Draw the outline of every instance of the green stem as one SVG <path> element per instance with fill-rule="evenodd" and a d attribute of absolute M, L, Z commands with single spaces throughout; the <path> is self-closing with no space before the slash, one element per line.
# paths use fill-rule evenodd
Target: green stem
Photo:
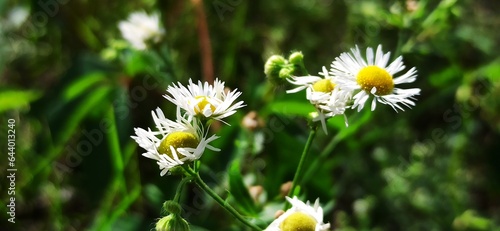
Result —
<path fill-rule="evenodd" d="M 396 52 L 394 54 L 395 57 L 397 57 L 401 55 L 402 51 L 402 47 L 404 46 L 404 42 L 406 42 L 407 38 L 406 33 L 402 30 L 404 30 L 404 28 L 400 28 L 398 34 L 398 39 L 397 43 Z"/>
<path fill-rule="evenodd" d="M 198 173 L 193 171 L 190 167 L 186 166 L 183 166 L 189 176 L 193 177 L 194 180 L 197 185 L 209 195 L 221 206 L 232 215 L 241 222 L 254 230 L 258 231 L 262 231 L 262 229 L 254 224 L 251 223 L 241 216 L 231 205 L 227 203 L 218 195 L 203 181 Z"/>
<path fill-rule="evenodd" d="M 184 186 L 188 181 L 192 180 L 192 178 L 190 177 L 187 177 L 183 178 L 180 182 L 177 187 L 175 196 L 174 197 L 173 201 L 179 203 L 180 199 L 180 197 L 182 190 Z"/>
<path fill-rule="evenodd" d="M 299 67 L 301 68 L 301 72 L 305 75 L 308 76 L 309 74 L 303 62 L 304 61 L 300 62 Z"/>
<path fill-rule="evenodd" d="M 304 161 L 305 163 L 306 158 L 312 143 L 316 134 L 317 126 L 313 125 L 309 134 L 309 136 L 306 143 L 304 148 L 300 159 L 299 164 L 295 173 L 295 175 L 293 179 L 292 186 L 288 194 L 289 197 L 293 197 L 294 195 L 295 190 L 297 186 L 301 182 L 303 175 Z M 285 210 L 289 208 L 289 204 L 287 203 L 285 207 Z"/>

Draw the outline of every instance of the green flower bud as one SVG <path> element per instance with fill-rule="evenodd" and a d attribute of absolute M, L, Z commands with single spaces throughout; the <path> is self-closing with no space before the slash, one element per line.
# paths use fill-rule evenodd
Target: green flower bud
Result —
<path fill-rule="evenodd" d="M 280 81 L 283 81 L 283 83 L 286 79 L 291 77 L 292 76 L 293 76 L 295 70 L 294 66 L 287 66 L 285 67 L 284 67 L 280 70 L 279 75 Z"/>
<path fill-rule="evenodd" d="M 267 77 L 268 76 L 277 75 L 282 67 L 288 63 L 286 59 L 283 56 L 279 55 L 274 55 L 270 57 L 269 57 L 265 64 L 264 69 L 264 71 Z"/>
<path fill-rule="evenodd" d="M 156 224 L 155 230 L 158 231 L 190 231 L 189 225 L 186 220 L 185 220 L 178 214 L 171 214 L 167 216 L 160 219 Z"/>
<path fill-rule="evenodd" d="M 271 83 L 277 84 L 283 81 L 284 80 L 280 80 L 280 72 L 285 65 L 288 65 L 288 62 L 283 56 L 279 55 L 274 55 L 270 57 L 269 57 L 265 64 L 264 68 L 264 72 Z"/>
<path fill-rule="evenodd" d="M 296 52 L 292 52 L 294 53 L 290 54 L 288 61 L 289 59 L 289 62 L 295 65 L 302 65 L 304 56 L 302 53 L 303 52 L 298 51 Z"/>
<path fill-rule="evenodd" d="M 308 73 L 303 62 L 304 56 L 301 51 L 297 51 L 290 54 L 289 58 L 289 62 L 294 65 L 295 69 L 294 75 L 298 76 L 307 75 L 308 75 Z"/>
<path fill-rule="evenodd" d="M 170 201 L 165 201 L 163 205 L 163 209 L 167 212 L 173 214 L 175 214 L 180 215 L 182 210 L 181 206 L 176 202 L 172 201 L 168 200 Z"/>

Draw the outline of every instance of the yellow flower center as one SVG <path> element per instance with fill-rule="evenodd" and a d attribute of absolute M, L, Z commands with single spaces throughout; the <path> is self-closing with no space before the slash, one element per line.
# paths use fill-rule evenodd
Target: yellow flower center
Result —
<path fill-rule="evenodd" d="M 211 104 L 208 100 L 206 96 L 196 96 L 195 99 L 199 102 L 194 106 L 194 110 L 196 114 L 203 114 L 203 111 L 206 106 L 209 105 L 210 109 L 212 112 L 212 113 L 216 110 L 215 106 Z"/>
<path fill-rule="evenodd" d="M 280 225 L 280 229 L 283 231 L 315 231 L 316 223 L 315 219 L 308 215 L 302 212 L 295 212 L 287 217 Z"/>
<path fill-rule="evenodd" d="M 381 96 L 390 94 L 394 88 L 394 82 L 392 76 L 384 69 L 377 66 L 368 66 L 360 70 L 357 76 L 356 80 L 363 90 L 370 92 L 374 86 L 377 89 L 375 94 Z"/>
<path fill-rule="evenodd" d="M 199 142 L 198 138 L 193 134 L 188 132 L 185 132 L 179 131 L 177 132 L 173 132 L 167 135 L 167 137 L 161 142 L 159 148 L 158 146 L 158 151 L 160 154 L 164 154 L 169 156 L 170 158 L 174 158 L 171 150 L 170 147 L 171 145 L 174 149 L 181 148 L 195 148 L 198 146 Z M 184 157 L 184 155 L 177 153 L 178 157 L 180 158 Z"/>
<path fill-rule="evenodd" d="M 317 92 L 322 92 L 327 93 L 333 91 L 335 84 L 334 84 L 328 79 L 322 79 L 313 84 L 313 90 Z"/>

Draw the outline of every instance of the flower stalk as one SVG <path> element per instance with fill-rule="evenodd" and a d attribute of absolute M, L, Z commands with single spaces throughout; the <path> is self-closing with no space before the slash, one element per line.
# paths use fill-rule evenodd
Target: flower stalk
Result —
<path fill-rule="evenodd" d="M 288 194 L 288 197 L 293 197 L 296 189 L 298 184 L 300 184 L 304 174 L 303 175 L 304 169 L 304 163 L 309 152 L 309 150 L 314 139 L 317 131 L 317 126 L 314 122 L 312 126 L 311 125 L 311 130 L 308 137 L 307 141 L 305 145 L 299 161 L 299 164 L 296 171 L 292 182 L 292 186 Z M 289 208 L 289 204 L 285 204 L 285 210 Z"/>
<path fill-rule="evenodd" d="M 241 215 L 228 203 L 223 199 L 216 193 L 201 179 L 200 175 L 188 166 L 183 166 L 184 169 L 188 175 L 188 176 L 193 177 L 192 178 L 197 185 L 211 197 L 222 207 L 238 220 L 245 225 L 256 231 L 262 231 L 262 229 L 254 224 L 253 224 L 248 221 Z"/>

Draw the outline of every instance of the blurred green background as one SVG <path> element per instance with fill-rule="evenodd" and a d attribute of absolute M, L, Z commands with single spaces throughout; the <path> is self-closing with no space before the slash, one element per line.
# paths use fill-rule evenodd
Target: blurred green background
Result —
<path fill-rule="evenodd" d="M 273 54 L 289 55 L 293 51 L 303 51 L 308 72 L 315 74 L 356 44 L 362 49 L 382 44 L 385 51 L 391 51 L 391 60 L 402 54 L 406 67 L 417 67 L 417 81 L 402 88 L 422 88 L 416 107 L 397 113 L 382 104 L 375 111 L 346 112 L 350 125 L 346 129 L 342 116 L 328 120 L 329 134 L 319 132 L 306 163 L 309 167 L 302 190 L 303 199 L 314 200 L 319 197 L 325 211 L 325 219 L 337 230 L 500 230 L 500 32 L 500 2 L 489 0 L 417 0 L 411 1 L 315 0 L 265 1 L 221 0 L 195 1 L 171 1 L 7 0 L 0 3 L 0 71 L 1 153 L 7 153 L 7 119 L 16 119 L 16 225 L 8 222 L 8 207 L 2 205 L 0 227 L 4 230 L 151 230 L 161 214 L 161 203 L 173 197 L 179 177 L 173 176 L 160 177 L 157 163 L 140 155 L 143 151 L 130 137 L 134 128 L 152 126 L 151 111 L 159 106 L 172 119 L 176 109 L 162 97 L 168 84 L 179 81 L 185 85 L 189 78 L 203 80 L 212 75 L 226 82 L 227 87 L 240 89 L 247 106 L 226 121 L 232 126 L 221 126 L 212 130 L 222 137 L 213 145 L 222 149 L 220 153 L 206 152 L 202 158 L 201 176 L 217 191 L 244 213 L 240 198 L 228 192 L 228 173 L 242 174 L 246 187 L 261 185 L 264 190 L 247 216 L 259 217 L 262 225 L 271 221 L 276 210 L 281 208 L 284 200 L 280 189 L 283 183 L 292 180 L 308 131 L 304 116 L 313 109 L 301 94 L 286 95 L 285 90 L 291 86 L 270 86 L 263 71 L 265 60 Z M 190 183 L 182 195 L 183 214 L 194 230 L 245 230 L 239 223 Z M 126 19 L 131 12 L 160 12 L 166 34 L 161 43 L 150 50 L 140 52 L 128 48 L 117 27 L 118 22 Z M 242 126 L 242 120 L 250 111 L 255 111 L 259 125 L 252 129 Z M 197 29 L 207 23 L 212 55 L 200 48 L 200 41 L 209 38 Z M 9 178 L 1 177 L 0 184 L 2 201 L 8 202 Z M 203 71 L 202 64 L 207 57 L 211 57 L 213 71 Z M 3 175 L 7 175 L 7 155 L 2 155 L 0 166 Z"/>

